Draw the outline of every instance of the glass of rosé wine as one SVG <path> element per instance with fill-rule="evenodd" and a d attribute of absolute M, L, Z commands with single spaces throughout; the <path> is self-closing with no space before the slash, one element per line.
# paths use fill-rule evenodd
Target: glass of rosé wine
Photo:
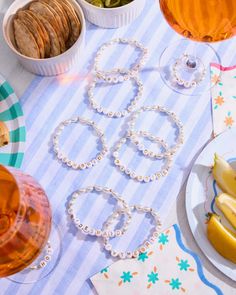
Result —
<path fill-rule="evenodd" d="M 220 63 L 220 59 L 213 47 L 208 44 L 232 38 L 236 33 L 236 1 L 234 0 L 179 0 L 159 0 L 160 8 L 164 17 L 171 28 L 181 35 L 186 38 L 176 42 L 167 47 L 161 55 L 160 60 L 161 76 L 164 82 L 171 88 L 180 93 L 188 95 L 199 95 L 210 89 L 216 82 L 210 80 L 210 63 Z M 216 74 L 220 75 L 220 68 Z M 189 43 L 188 39 L 194 41 Z"/>
<path fill-rule="evenodd" d="M 6 168 L 0 164 L 0 278 L 7 277 L 13 281 L 25 283 L 34 282 L 44 277 L 52 270 L 52 265 L 56 266 L 54 261 L 48 269 L 40 266 L 40 261 L 42 261 L 44 256 L 44 250 L 48 243 L 49 237 L 52 231 L 52 214 L 49 202 L 45 192 L 33 177 L 25 174 L 20 171 L 13 168 Z"/>

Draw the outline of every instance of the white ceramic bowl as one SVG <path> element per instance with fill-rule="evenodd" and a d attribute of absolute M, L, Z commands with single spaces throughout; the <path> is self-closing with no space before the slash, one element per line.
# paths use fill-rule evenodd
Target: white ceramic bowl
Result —
<path fill-rule="evenodd" d="M 130 3 L 120 7 L 112 8 L 101 8 L 93 5 L 89 3 L 85 0 L 76 0 L 82 6 L 86 19 L 92 23 L 100 27 L 107 28 L 117 28 L 128 24 L 138 17 L 141 12 L 142 11 L 146 1 L 144 0 L 134 0 Z"/>
<path fill-rule="evenodd" d="M 75 9 L 80 20 L 81 24 L 81 31 L 80 35 L 78 39 L 72 47 L 63 53 L 55 57 L 43 59 L 36 59 L 25 56 L 20 53 L 16 48 L 13 34 L 12 21 L 14 14 L 21 8 L 25 6 L 33 0 L 15 0 L 12 5 L 8 9 L 3 20 L 3 35 L 6 42 L 17 58 L 22 65 L 29 71 L 35 74 L 45 76 L 51 76 L 58 75 L 64 73 L 69 70 L 72 66 L 80 60 L 84 50 L 84 43 L 85 31 L 86 27 L 83 12 L 78 3 L 74 0 L 69 0 Z"/>

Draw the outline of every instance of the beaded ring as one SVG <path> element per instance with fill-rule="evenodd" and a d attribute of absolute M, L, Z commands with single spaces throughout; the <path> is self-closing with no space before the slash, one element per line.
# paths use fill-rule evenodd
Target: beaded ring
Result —
<path fill-rule="evenodd" d="M 128 205 L 120 195 L 112 190 L 112 189 L 105 187 L 95 186 L 91 186 L 86 188 L 78 190 L 79 191 L 74 192 L 70 201 L 68 205 L 68 209 L 67 212 L 77 228 L 83 232 L 83 233 L 88 235 L 100 237 L 100 236 L 107 237 L 112 237 L 119 236 L 123 235 L 127 228 L 131 220 L 131 213 Z M 116 231 L 110 230 L 96 229 L 82 223 L 81 222 L 76 216 L 74 205 L 77 198 L 86 193 L 93 192 L 91 191 L 95 191 L 99 193 L 104 193 L 112 197 L 113 198 L 121 205 L 122 209 L 124 209 L 124 213 L 127 217 L 126 221 L 125 221 L 123 226 L 119 229 L 115 230 Z"/>
<path fill-rule="evenodd" d="M 173 66 L 172 71 L 173 69 L 173 75 L 175 80 L 177 84 L 186 88 L 196 87 L 204 78 L 206 74 L 206 70 L 204 64 L 202 64 L 201 60 L 197 58 L 198 63 L 200 63 L 202 67 L 202 71 L 200 76 L 196 78 L 189 81 L 184 80 L 179 74 L 179 70 L 178 69 L 179 67 L 182 68 L 182 65 L 187 63 L 189 59 L 189 55 L 188 54 L 184 54 L 181 59 L 177 59 Z"/>
<path fill-rule="evenodd" d="M 143 89 L 143 85 L 141 81 L 138 77 L 133 76 L 128 79 L 133 79 L 134 81 L 137 85 L 138 90 L 136 95 L 133 99 L 125 109 L 121 111 L 112 111 L 102 107 L 97 103 L 95 102 L 94 97 L 94 90 L 100 77 L 95 77 L 91 83 L 88 90 L 88 96 L 90 104 L 90 105 L 94 110 L 111 118 L 118 118 L 126 116 L 129 113 L 133 111 L 137 103 L 140 99 L 142 97 Z M 125 78 L 125 76 L 121 79 L 122 78 L 118 78 L 115 76 L 111 76 L 104 80 L 108 83 L 112 83 L 115 84 L 120 83 L 122 79 L 124 80 L 129 80 Z M 127 71 L 118 69 L 111 71 L 112 74 L 117 73 L 127 73 Z"/>
<path fill-rule="evenodd" d="M 50 260 L 51 262 L 51 256 L 53 252 L 53 250 L 51 246 L 50 241 L 49 240 L 46 245 L 44 250 L 46 253 L 46 254 L 42 260 L 40 261 L 38 265 L 34 265 L 29 267 L 29 269 L 34 270 L 38 270 L 43 268 L 47 265 Z"/>
<path fill-rule="evenodd" d="M 172 155 L 176 153 L 177 150 L 183 142 L 183 125 L 174 113 L 169 111 L 163 107 L 162 107 L 158 105 L 153 105 L 155 106 L 145 106 L 134 112 L 130 117 L 130 121 L 128 122 L 129 128 L 129 132 L 128 134 L 131 141 L 131 142 L 135 144 L 139 150 L 143 152 L 143 146 L 140 142 L 138 138 L 138 134 L 136 130 L 134 128 L 136 119 L 137 119 L 140 114 L 140 113 L 148 111 L 153 111 L 166 114 L 174 123 L 178 129 L 178 137 L 176 140 L 176 144 L 170 148 L 167 149 L 166 152 L 157 154 L 156 153 L 154 157 L 159 158 L 167 157 Z M 148 136 L 152 141 L 156 141 L 160 143 L 162 142 L 159 137 L 155 136 L 150 133 L 146 131 L 138 131 L 143 135 Z M 149 150 L 146 148 L 144 148 L 145 152 L 149 157 L 153 157 L 153 152 Z"/>
<path fill-rule="evenodd" d="M 127 44 L 137 48 L 138 49 L 142 52 L 142 55 L 140 59 L 136 61 L 134 65 L 129 69 L 126 70 L 126 74 L 124 78 L 129 80 L 130 76 L 136 75 L 145 64 L 147 59 L 148 50 L 142 44 L 135 40 L 131 40 L 122 38 L 117 38 L 103 44 L 97 52 L 96 57 L 95 55 L 94 69 L 96 73 L 97 73 L 99 77 L 105 80 L 109 77 L 110 71 L 115 70 L 113 69 L 106 71 L 99 69 L 99 59 L 105 50 L 110 46 L 116 44 Z"/>
<path fill-rule="evenodd" d="M 60 123 L 56 130 L 54 134 L 53 141 L 53 148 L 56 155 L 59 160 L 67 165 L 67 166 L 76 170 L 83 170 L 87 168 L 90 168 L 94 166 L 99 163 L 108 152 L 108 146 L 107 148 L 105 137 L 103 132 L 97 127 L 93 121 L 78 117 L 70 119 L 64 121 Z M 102 152 L 98 153 L 96 157 L 89 161 L 84 163 L 78 164 L 75 162 L 69 159 L 64 153 L 60 152 L 59 145 L 59 138 L 64 128 L 70 124 L 74 123 L 78 123 L 78 122 L 85 125 L 91 126 L 100 140 L 102 144 Z"/>
<path fill-rule="evenodd" d="M 154 181 L 158 179 L 167 175 L 170 168 L 171 162 L 172 160 L 170 156 L 167 156 L 166 158 L 166 162 L 163 168 L 159 171 L 153 174 L 148 176 L 138 175 L 132 170 L 123 165 L 120 159 L 119 158 L 119 153 L 118 153 L 122 145 L 125 144 L 128 138 L 129 137 L 124 137 L 122 138 L 121 138 L 115 147 L 114 150 L 113 154 L 112 154 L 114 158 L 114 164 L 118 167 L 121 172 L 123 172 L 131 178 L 136 180 L 137 181 L 141 182 L 145 182 L 147 183 L 151 181 Z"/>
<path fill-rule="evenodd" d="M 138 205 L 133 205 L 135 206 L 130 207 L 131 211 L 137 210 L 139 212 L 146 213 L 150 213 L 150 215 L 154 218 L 156 225 L 155 230 L 152 235 L 152 236 L 140 245 L 137 249 L 133 251 L 121 252 L 118 251 L 113 249 L 111 244 L 109 243 L 110 237 L 103 237 L 104 247 L 106 251 L 110 252 L 111 256 L 115 257 L 120 256 L 118 257 L 122 259 L 139 257 L 137 256 L 141 253 L 144 253 L 155 241 L 159 234 L 161 230 L 161 221 L 159 216 L 158 213 L 151 208 Z M 123 212 L 118 210 L 113 213 L 107 220 L 104 225 L 105 230 L 106 228 L 108 231 L 113 220 L 117 219 Z"/>

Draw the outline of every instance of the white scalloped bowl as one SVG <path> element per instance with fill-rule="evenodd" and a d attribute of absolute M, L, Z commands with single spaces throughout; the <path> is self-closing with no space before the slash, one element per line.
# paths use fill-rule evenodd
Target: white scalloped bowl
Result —
<path fill-rule="evenodd" d="M 7 44 L 21 64 L 29 71 L 35 74 L 43 76 L 52 76 L 61 74 L 66 72 L 75 64 L 80 60 L 84 50 L 84 42 L 86 26 L 84 17 L 83 12 L 81 8 L 78 3 L 74 0 L 70 0 L 71 3 L 76 11 L 81 23 L 81 31 L 80 35 L 78 39 L 73 45 L 73 46 L 63 53 L 57 56 L 43 59 L 39 59 L 31 58 L 21 54 L 17 49 L 15 44 L 12 25 L 12 21 L 13 17 L 17 11 L 21 8 L 25 6 L 33 0 L 15 0 L 9 8 L 5 14 L 3 21 L 3 35 L 5 40 Z"/>
<path fill-rule="evenodd" d="M 102 8 L 95 6 L 91 4 L 85 0 L 75 0 L 80 4 L 83 9 L 86 19 L 90 22 L 100 27 L 107 28 L 116 28 L 124 26 L 129 24 L 138 17 L 143 9 L 145 4 L 145 0 L 134 0 L 130 3 L 120 7 L 110 8 Z"/>

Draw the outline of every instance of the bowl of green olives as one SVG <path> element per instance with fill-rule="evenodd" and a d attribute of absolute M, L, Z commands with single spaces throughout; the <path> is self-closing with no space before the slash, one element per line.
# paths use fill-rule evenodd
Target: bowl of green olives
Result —
<path fill-rule="evenodd" d="M 84 12 L 86 19 L 90 22 L 100 27 L 107 28 L 116 28 L 130 24 L 134 19 L 139 16 L 145 4 L 145 0 L 76 0 L 81 6 Z"/>

